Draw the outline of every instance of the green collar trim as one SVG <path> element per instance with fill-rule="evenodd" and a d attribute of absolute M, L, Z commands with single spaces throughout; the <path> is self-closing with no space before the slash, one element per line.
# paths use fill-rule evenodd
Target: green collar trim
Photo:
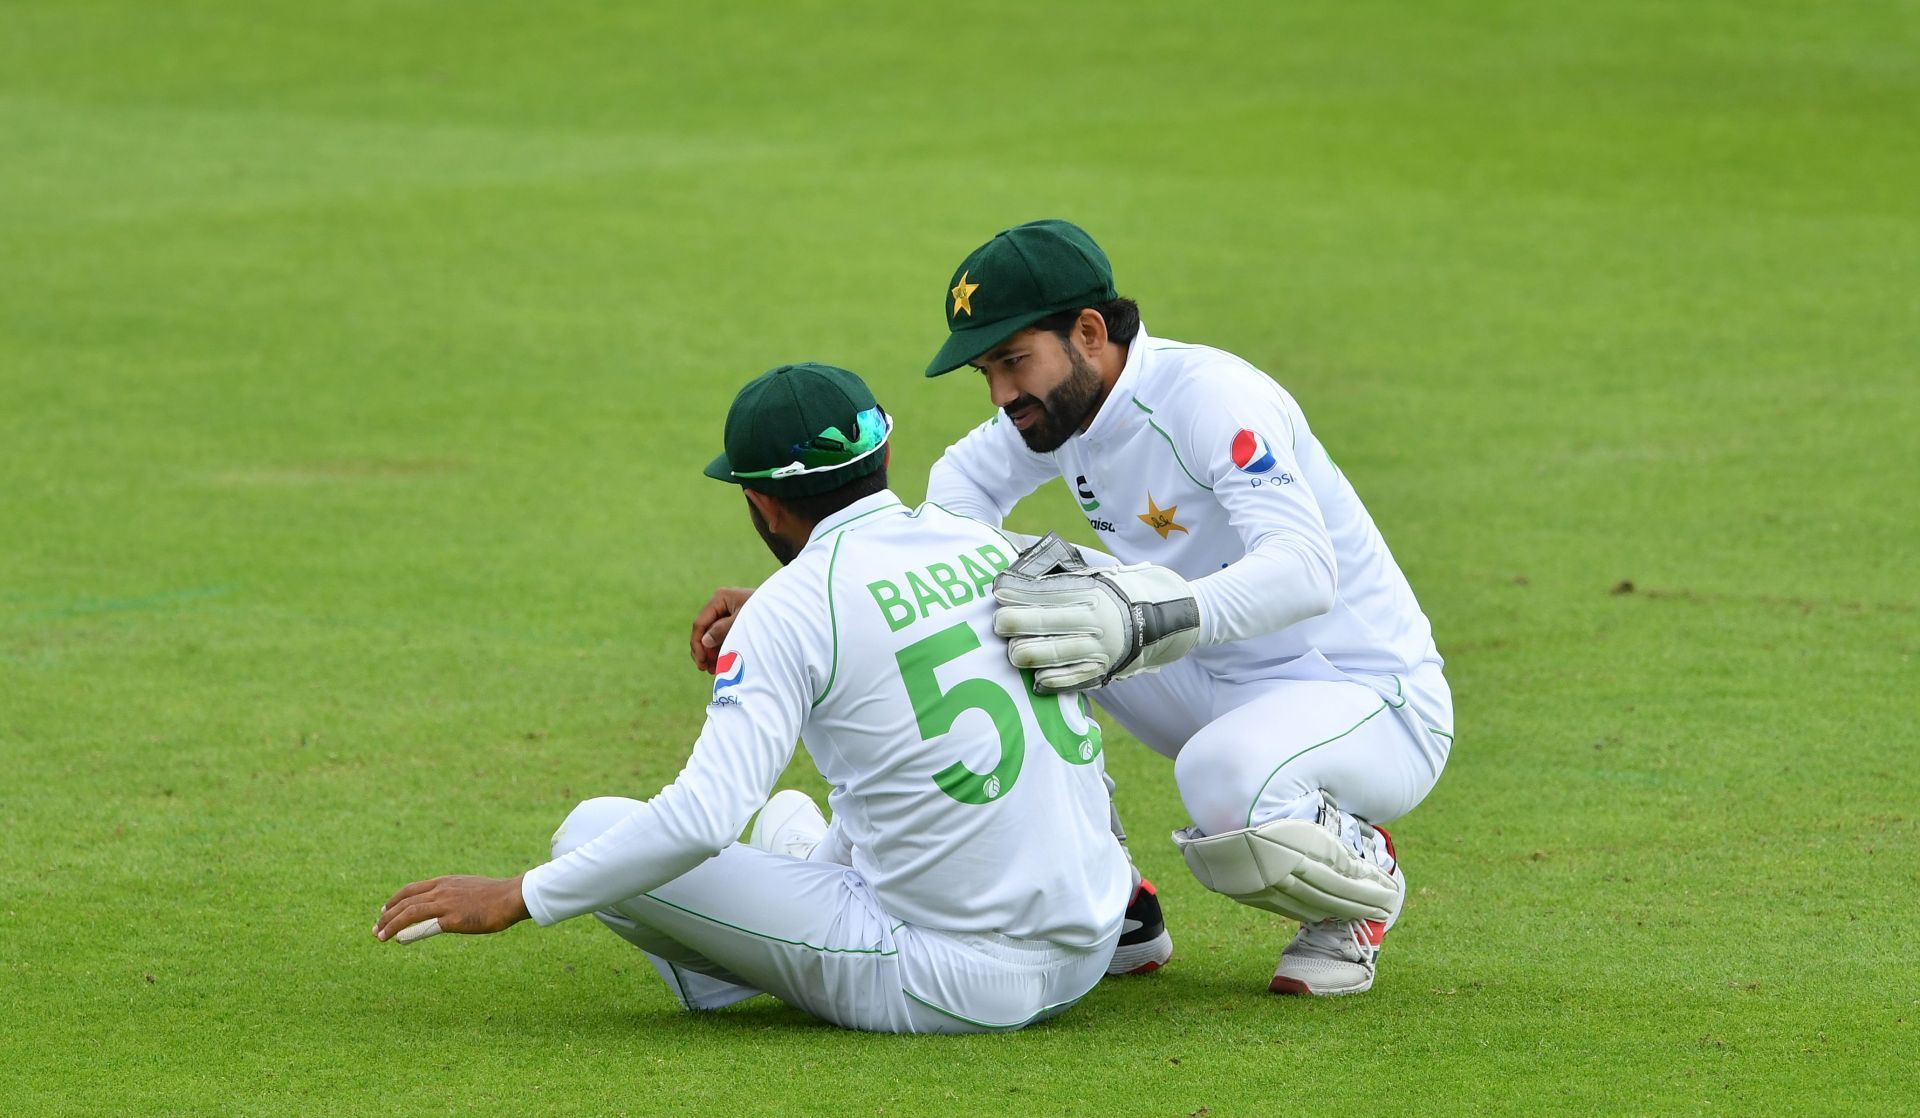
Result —
<path fill-rule="evenodd" d="M 862 519 L 893 509 L 905 509 L 905 504 L 894 497 L 889 504 L 850 514 L 840 521 L 817 525 L 809 538 L 809 544 L 824 540 L 827 535 L 840 530 Z"/>

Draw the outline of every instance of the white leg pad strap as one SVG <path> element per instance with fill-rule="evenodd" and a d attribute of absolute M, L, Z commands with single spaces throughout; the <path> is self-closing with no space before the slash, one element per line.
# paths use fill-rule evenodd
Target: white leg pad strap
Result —
<path fill-rule="evenodd" d="M 1380 868 L 1361 859 L 1324 826 L 1310 820 L 1278 819 L 1253 827 L 1205 837 L 1191 826 L 1172 835 L 1193 875 L 1206 887 L 1248 905 L 1310 923 L 1325 920 L 1389 920 L 1400 905 L 1402 884 Z"/>

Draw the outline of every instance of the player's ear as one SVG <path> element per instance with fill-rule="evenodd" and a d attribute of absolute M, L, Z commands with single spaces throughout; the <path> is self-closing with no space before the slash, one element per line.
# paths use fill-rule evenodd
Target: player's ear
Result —
<path fill-rule="evenodd" d="M 1074 334 L 1084 352 L 1090 357 L 1097 356 L 1105 347 L 1109 341 L 1105 319 L 1098 310 L 1090 307 L 1081 310 L 1074 324 Z"/>
<path fill-rule="evenodd" d="M 770 531 L 778 532 L 781 526 L 779 519 L 784 512 L 784 507 L 778 501 L 764 493 L 748 488 L 742 488 L 747 501 L 753 510 Z"/>

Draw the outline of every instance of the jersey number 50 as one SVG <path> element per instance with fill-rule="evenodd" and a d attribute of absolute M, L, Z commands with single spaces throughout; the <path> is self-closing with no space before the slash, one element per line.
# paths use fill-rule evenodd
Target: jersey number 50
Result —
<path fill-rule="evenodd" d="M 987 773 L 977 773 L 957 762 L 932 775 L 936 785 L 954 799 L 967 804 L 986 804 L 1002 797 L 1011 789 L 1023 766 L 1026 735 L 1014 696 L 1001 684 L 983 677 L 965 678 L 944 691 L 935 675 L 935 669 L 983 646 L 971 625 L 963 621 L 902 648 L 895 657 L 923 740 L 947 733 L 963 712 L 978 709 L 989 715 L 999 735 L 1001 751 L 998 763 Z M 1082 701 L 1073 695 L 1040 696 L 1033 691 L 1032 672 L 1022 669 L 1020 673 L 1026 700 L 1049 745 L 1066 762 L 1077 765 L 1089 764 L 1103 749 L 1099 727 L 1089 719 L 1084 732 L 1074 730 L 1067 722 L 1063 703 Z"/>

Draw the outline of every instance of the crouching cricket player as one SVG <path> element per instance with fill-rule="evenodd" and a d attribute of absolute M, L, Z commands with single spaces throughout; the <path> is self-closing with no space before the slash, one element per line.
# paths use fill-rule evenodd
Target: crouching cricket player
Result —
<path fill-rule="evenodd" d="M 1405 877 L 1383 825 L 1409 812 L 1435 786 L 1452 748 L 1453 704 L 1427 618 L 1368 511 L 1289 393 L 1249 363 L 1219 349 L 1149 336 L 1132 301 L 1118 296 L 1107 256 L 1084 230 L 1057 219 L 1006 229 L 965 257 L 942 289 L 948 334 L 926 374 L 973 367 L 996 413 L 946 451 L 929 475 L 928 501 L 992 525 L 1049 478 L 1064 479 L 1103 546 L 1125 566 L 1087 566 L 1090 555 L 1042 547 L 997 578 L 997 629 L 1041 692 L 1083 690 L 1151 748 L 1171 758 L 1173 779 L 1193 822 L 1174 837 L 1200 883 L 1237 901 L 1300 921 L 1267 986 L 1275 994 L 1357 994 L 1372 987 L 1380 948 L 1405 899 Z"/>

